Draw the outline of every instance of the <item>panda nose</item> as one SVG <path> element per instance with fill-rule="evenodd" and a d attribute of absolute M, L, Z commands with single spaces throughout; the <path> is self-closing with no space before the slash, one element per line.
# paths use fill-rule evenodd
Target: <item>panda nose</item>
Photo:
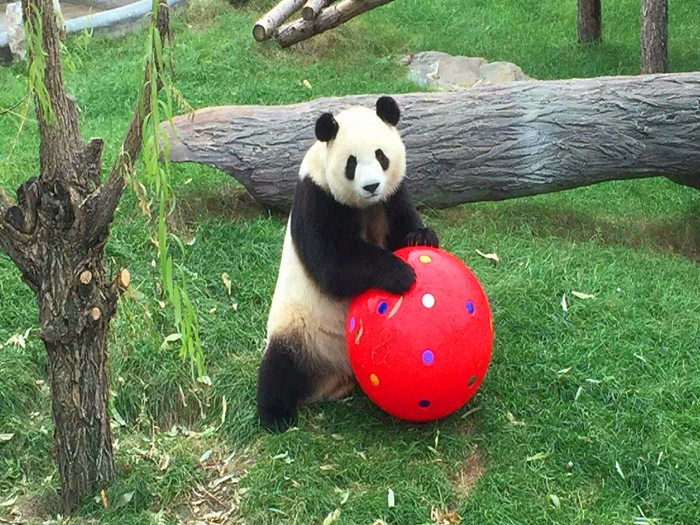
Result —
<path fill-rule="evenodd" d="M 375 190 L 379 187 L 379 183 L 375 183 L 371 184 L 365 185 L 363 187 L 364 191 L 365 189 L 368 193 L 373 194 L 374 194 Z"/>

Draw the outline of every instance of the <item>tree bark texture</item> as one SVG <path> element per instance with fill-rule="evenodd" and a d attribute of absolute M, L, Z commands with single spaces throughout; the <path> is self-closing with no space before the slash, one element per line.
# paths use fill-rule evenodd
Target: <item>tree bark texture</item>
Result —
<path fill-rule="evenodd" d="M 697 182 L 700 170 L 700 72 L 668 75 L 600 78 L 559 81 L 526 81 L 477 87 L 468 91 L 395 95 L 403 113 L 399 124 L 407 149 L 407 180 L 415 200 L 434 207 L 447 207 L 466 202 L 504 199 L 557 191 L 611 180 L 670 175 Z M 290 208 L 301 159 L 314 140 L 314 120 L 325 111 L 337 112 L 352 105 L 374 106 L 377 94 L 346 97 L 321 99 L 289 106 L 232 106 L 207 108 L 175 119 L 175 136 L 170 137 L 170 161 L 196 162 L 214 166 L 237 178 L 258 201 L 273 208 Z"/>
<path fill-rule="evenodd" d="M 108 405 L 107 353 L 106 337 L 118 295 L 123 287 L 118 279 L 111 283 L 105 270 L 104 249 L 109 233 L 108 227 L 124 187 L 124 175 L 131 170 L 141 147 L 142 114 L 136 110 L 122 148 L 122 154 L 103 184 L 100 177 L 103 141 L 94 138 L 86 144 L 81 141 L 75 100 L 65 91 L 61 69 L 59 32 L 52 0 L 23 0 L 24 16 L 34 32 L 38 26 L 32 13 L 40 12 L 42 29 L 42 50 L 45 57 L 44 82 L 51 110 L 45 113 L 38 101 L 35 106 L 40 138 L 40 169 L 38 178 L 31 178 L 18 189 L 16 203 L 0 190 L 0 247 L 20 269 L 23 279 L 36 294 L 39 312 L 40 336 L 46 347 L 51 392 L 55 450 L 60 481 L 60 512 L 67 514 L 75 510 L 89 494 L 104 486 L 115 475 Z M 168 7 L 160 2 L 157 23 L 163 42 L 168 35 Z M 145 89 L 146 102 L 150 90 L 148 82 Z"/>
<path fill-rule="evenodd" d="M 331 4 L 335 0 L 308 0 L 302 9 L 301 13 L 304 20 L 312 20 L 316 18 L 324 7 Z"/>
<path fill-rule="evenodd" d="M 283 47 L 288 47 L 292 45 L 333 28 L 365 12 L 374 8 L 391 2 L 393 0 L 343 0 L 340 2 L 332 5 L 320 12 L 318 16 L 311 20 L 307 20 L 301 19 L 281 27 L 277 33 L 276 37 L 279 44 Z"/>
<path fill-rule="evenodd" d="M 641 0 L 641 14 L 642 20 L 641 43 L 641 48 L 642 60 L 641 71 L 643 74 L 666 73 L 668 66 L 667 46 L 668 0 Z"/>
<path fill-rule="evenodd" d="M 596 41 L 601 39 L 602 31 L 601 0 L 578 0 L 577 15 L 577 34 L 579 42 L 583 43 Z"/>
<path fill-rule="evenodd" d="M 288 18 L 296 11 L 300 9 L 306 0 L 283 0 L 256 22 L 253 28 L 253 32 L 254 38 L 258 41 L 263 41 L 272 37 L 276 29 Z"/>

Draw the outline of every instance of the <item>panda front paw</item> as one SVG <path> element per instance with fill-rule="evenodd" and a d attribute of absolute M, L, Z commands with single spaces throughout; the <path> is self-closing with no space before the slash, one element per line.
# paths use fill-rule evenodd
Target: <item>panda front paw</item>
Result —
<path fill-rule="evenodd" d="M 429 228 L 421 228 L 406 235 L 405 242 L 405 246 L 424 246 L 438 248 L 439 246 L 439 240 L 435 232 Z"/>
<path fill-rule="evenodd" d="M 393 256 L 395 262 L 391 268 L 387 269 L 381 273 L 377 287 L 378 288 L 397 295 L 401 295 L 408 291 L 414 285 L 416 278 L 416 274 L 412 267 L 397 257 Z"/>

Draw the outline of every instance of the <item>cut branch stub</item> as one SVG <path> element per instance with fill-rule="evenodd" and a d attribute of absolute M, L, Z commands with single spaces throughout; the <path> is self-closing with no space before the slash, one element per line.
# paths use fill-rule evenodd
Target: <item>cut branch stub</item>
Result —
<path fill-rule="evenodd" d="M 253 28 L 253 34 L 256 41 L 263 41 L 272 37 L 275 30 L 287 19 L 295 12 L 300 9 L 306 0 L 282 0 L 272 9 L 260 18 L 255 24 Z"/>
<path fill-rule="evenodd" d="M 668 175 L 696 179 L 700 174 L 700 72 L 663 75 L 582 79 L 559 81 L 525 81 L 476 87 L 468 91 L 395 95 L 403 113 L 399 125 L 407 150 L 407 182 L 416 201 L 432 207 L 447 207 L 466 202 L 504 199 L 551 192 L 613 180 Z M 170 160 L 176 162 L 197 162 L 217 167 L 234 176 L 259 202 L 270 207 L 289 210 L 303 157 L 314 141 L 314 122 L 324 111 L 336 113 L 352 105 L 375 106 L 377 95 L 357 96 L 321 99 L 288 106 L 235 106 L 206 108 L 174 119 L 174 136 L 168 124 L 163 130 L 170 134 Z"/>
<path fill-rule="evenodd" d="M 131 276 L 129 270 L 125 268 L 121 270 L 117 278 L 117 283 L 118 287 L 122 290 L 126 290 L 129 286 L 131 281 Z"/>

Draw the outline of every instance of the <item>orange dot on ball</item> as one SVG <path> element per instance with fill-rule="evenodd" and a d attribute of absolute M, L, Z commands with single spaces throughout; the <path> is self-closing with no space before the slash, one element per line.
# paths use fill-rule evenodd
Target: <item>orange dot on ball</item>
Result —
<path fill-rule="evenodd" d="M 370 381 L 372 385 L 376 387 L 377 386 L 379 385 L 379 378 L 374 374 L 370 374 Z"/>

